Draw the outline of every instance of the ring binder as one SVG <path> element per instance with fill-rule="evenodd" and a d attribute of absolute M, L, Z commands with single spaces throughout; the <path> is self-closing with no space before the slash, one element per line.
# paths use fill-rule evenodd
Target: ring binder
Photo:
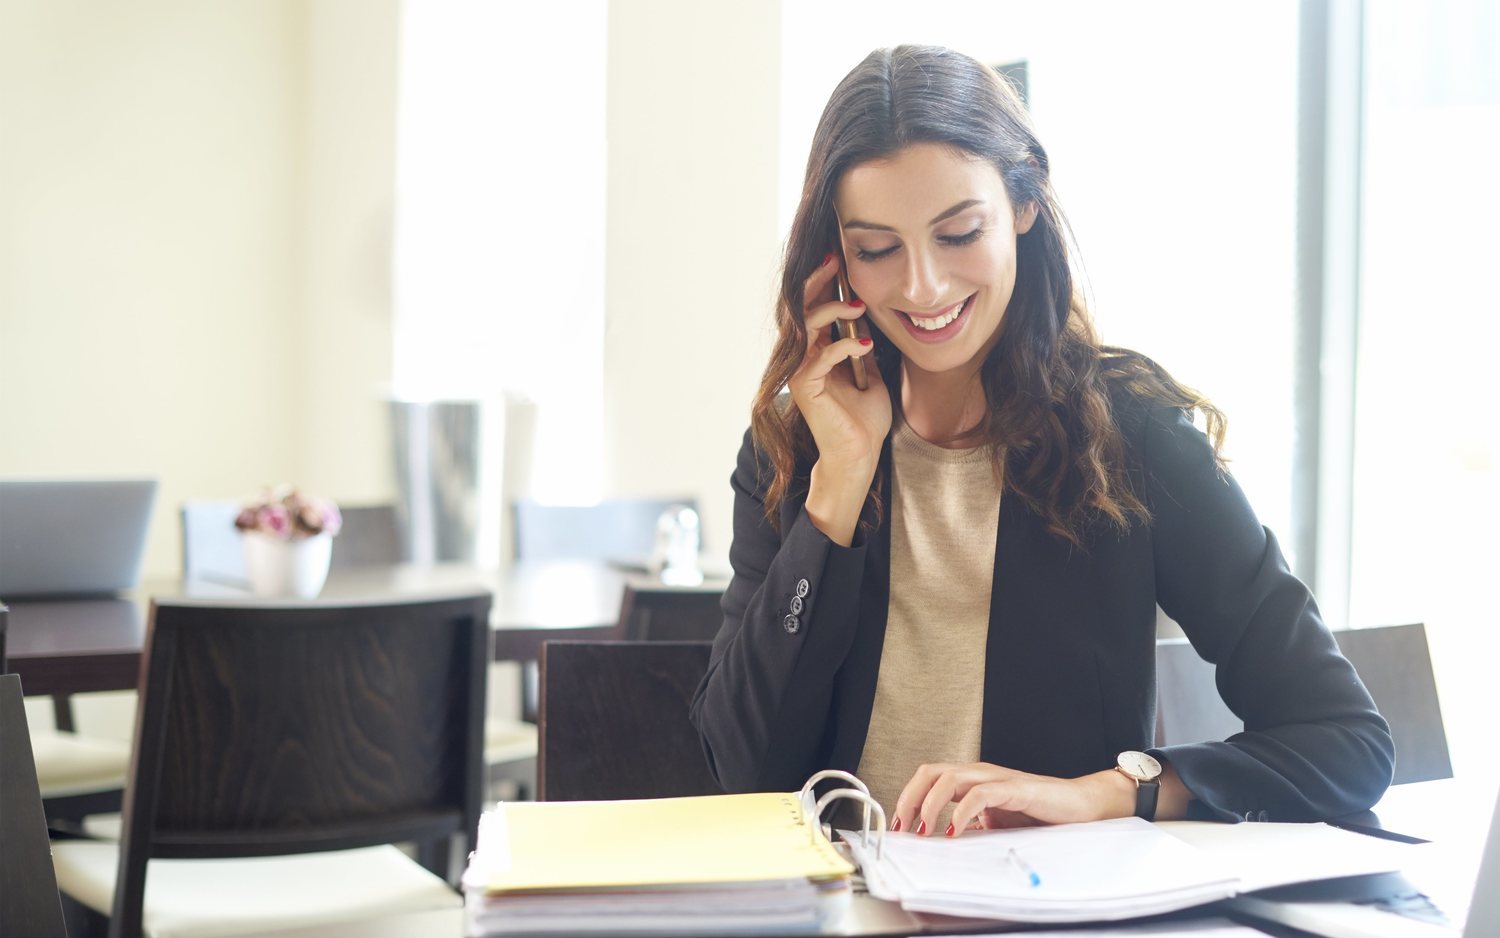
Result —
<path fill-rule="evenodd" d="M 478 843 L 463 876 L 468 934 L 480 936 L 495 934 L 560 935 L 644 934 L 692 936 L 820 931 L 839 922 L 852 901 L 854 866 L 826 835 L 821 816 L 831 802 L 844 797 L 863 801 L 866 815 L 885 816 L 855 777 L 840 773 L 817 776 L 800 792 L 766 792 L 657 799 L 581 802 L 522 802 L 497 805 L 481 822 Z M 833 777 L 846 784 L 817 799 L 813 785 Z M 866 822 L 861 837 L 846 833 L 874 852 L 880 846 Z"/>
<path fill-rule="evenodd" d="M 835 800 L 848 799 L 860 801 L 864 807 L 860 835 L 862 845 L 868 849 L 872 810 L 878 819 L 878 836 L 874 854 L 878 860 L 882 853 L 886 823 L 886 815 L 883 808 L 870 794 L 866 784 L 851 773 L 835 769 L 825 769 L 816 773 L 805 782 L 799 793 L 799 801 L 815 832 L 820 830 L 825 838 L 832 843 L 834 839 L 831 825 L 822 821 L 822 815 L 828 804 Z M 832 778 L 843 780 L 855 787 L 832 790 L 820 798 L 816 798 L 815 787 L 818 783 Z"/>
<path fill-rule="evenodd" d="M 879 821 L 874 849 L 874 857 L 877 862 L 881 859 L 884 845 L 886 822 L 884 808 L 868 794 L 852 789 L 845 788 L 831 791 L 818 800 L 815 810 L 816 817 L 820 820 L 823 811 L 829 803 L 836 800 L 849 799 L 860 801 L 865 805 L 864 821 L 860 833 L 861 846 L 868 851 L 871 827 L 869 823 L 871 810 L 874 811 Z M 823 833 L 831 839 L 831 831 L 825 823 Z"/>

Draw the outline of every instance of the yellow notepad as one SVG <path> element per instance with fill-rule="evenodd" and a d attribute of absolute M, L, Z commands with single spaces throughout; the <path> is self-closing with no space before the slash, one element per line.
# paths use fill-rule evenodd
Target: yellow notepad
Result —
<path fill-rule="evenodd" d="M 804 817 L 797 795 L 788 793 L 758 793 L 604 802 L 510 802 L 486 816 L 474 861 L 487 893 L 751 883 L 800 879 L 840 879 L 851 875 L 854 869 Z"/>

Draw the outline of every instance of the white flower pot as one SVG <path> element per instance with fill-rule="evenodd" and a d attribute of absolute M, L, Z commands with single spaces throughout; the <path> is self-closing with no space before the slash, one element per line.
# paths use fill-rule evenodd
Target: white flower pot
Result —
<path fill-rule="evenodd" d="M 312 537 L 287 540 L 255 532 L 244 532 L 243 538 L 247 574 L 252 594 L 258 597 L 291 597 L 307 599 L 316 598 L 325 583 L 330 566 L 332 535 L 320 534 Z"/>

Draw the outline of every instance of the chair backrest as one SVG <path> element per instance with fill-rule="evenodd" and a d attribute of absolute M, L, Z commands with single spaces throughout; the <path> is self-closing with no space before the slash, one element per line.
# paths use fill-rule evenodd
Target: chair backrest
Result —
<path fill-rule="evenodd" d="M 480 590 L 436 598 L 359 603 L 235 604 L 200 601 L 153 602 L 145 647 L 135 743 L 124 806 L 121 857 L 111 926 L 129 935 L 139 928 L 146 862 L 151 857 L 234 857 L 332 850 L 404 841 L 429 842 L 460 836 L 471 850 L 480 811 L 483 774 L 483 729 L 490 595 Z"/>
<path fill-rule="evenodd" d="M 538 800 L 588 800 L 669 797 L 721 793 L 709 770 L 700 739 L 687 714 L 692 697 L 707 668 L 711 644 L 702 642 L 546 642 L 541 652 L 541 700 L 539 724 Z"/>
<path fill-rule="evenodd" d="M 19 675 L 0 673 L 0 935 L 63 937 L 66 933 L 29 733 Z"/>
<path fill-rule="evenodd" d="M 182 572 L 184 580 L 217 582 L 235 586 L 248 586 L 248 579 L 241 536 L 233 524 L 241 507 L 236 501 L 191 501 L 183 504 L 180 512 L 182 531 Z"/>
<path fill-rule="evenodd" d="M 694 588 L 676 588 L 643 583 L 628 583 L 623 594 L 619 624 L 621 637 L 630 641 L 713 641 L 723 623 L 723 615 L 720 605 L 722 590 Z"/>
<path fill-rule="evenodd" d="M 517 560 L 572 559 L 621 560 L 643 562 L 649 559 L 655 547 L 657 523 L 662 513 L 673 506 L 697 507 L 695 498 L 672 499 L 627 499 L 606 501 L 590 506 L 549 506 L 530 500 L 518 500 L 514 506 L 515 556 Z"/>
<path fill-rule="evenodd" d="M 330 566 L 334 569 L 371 565 L 393 565 L 403 562 L 404 554 L 397 518 L 397 510 L 394 504 L 364 506 L 341 506 L 342 529 L 332 542 Z"/>
<path fill-rule="evenodd" d="M 1350 660 L 1390 726 L 1396 750 L 1394 784 L 1453 777 L 1452 768 L 1424 624 L 1335 631 L 1334 635 L 1344 655 Z"/>
<path fill-rule="evenodd" d="M 1417 624 L 1337 631 L 1333 633 L 1344 655 L 1351 661 L 1382 714 L 1390 724 L 1396 751 L 1394 785 L 1453 776 L 1424 626 Z M 1224 739 L 1243 730 L 1243 723 L 1222 701 L 1216 686 L 1214 666 L 1200 658 L 1186 639 L 1164 639 L 1157 642 L 1157 745 Z"/>

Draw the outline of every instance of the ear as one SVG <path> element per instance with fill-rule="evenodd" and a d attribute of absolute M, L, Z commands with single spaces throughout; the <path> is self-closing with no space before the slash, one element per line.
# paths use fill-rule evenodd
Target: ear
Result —
<path fill-rule="evenodd" d="M 1034 199 L 1029 201 L 1016 213 L 1015 226 L 1015 231 L 1018 236 L 1026 234 L 1034 224 L 1039 210 L 1038 203 Z"/>

